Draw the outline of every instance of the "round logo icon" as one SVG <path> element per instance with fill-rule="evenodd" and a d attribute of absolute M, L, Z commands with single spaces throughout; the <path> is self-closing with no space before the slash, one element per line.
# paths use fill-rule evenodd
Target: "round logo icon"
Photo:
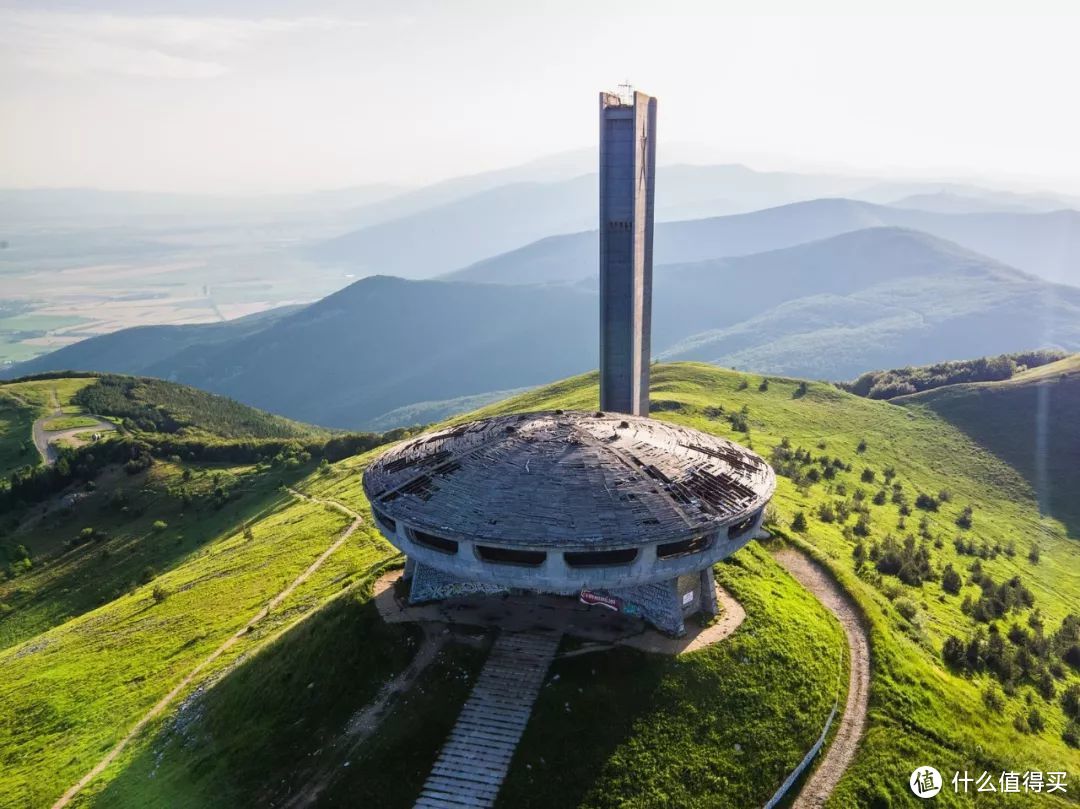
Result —
<path fill-rule="evenodd" d="M 912 772 L 909 781 L 911 791 L 920 798 L 927 799 L 935 796 L 941 791 L 943 784 L 941 774 L 932 766 L 921 766 Z"/>

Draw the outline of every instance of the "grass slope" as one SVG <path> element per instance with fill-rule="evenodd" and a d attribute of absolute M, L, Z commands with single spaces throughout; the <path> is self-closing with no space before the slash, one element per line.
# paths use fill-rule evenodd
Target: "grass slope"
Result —
<path fill-rule="evenodd" d="M 39 409 L 26 400 L 10 395 L 0 386 L 0 477 L 5 477 L 16 469 L 25 466 L 37 466 L 40 462 L 40 457 L 32 441 L 31 432 L 33 421 L 41 415 Z"/>
<path fill-rule="evenodd" d="M 74 398 L 79 405 L 92 413 L 116 417 L 135 429 L 147 432 L 206 434 L 224 438 L 301 438 L 328 434 L 323 429 L 299 423 L 259 410 L 230 399 L 187 386 L 156 379 L 105 374 L 81 389 Z"/>
<path fill-rule="evenodd" d="M 829 804 L 836 807 L 916 805 L 905 784 L 914 767 L 930 762 L 941 771 L 1080 770 L 1080 752 L 1067 747 L 1060 736 L 1066 720 L 1056 698 L 1047 700 L 1023 683 L 998 712 L 985 706 L 982 695 L 991 680 L 983 675 L 970 678 L 951 673 L 941 662 L 941 645 L 949 634 L 967 635 L 977 625 L 961 608 L 964 596 L 977 596 L 979 588 L 967 582 L 959 595 L 947 594 L 935 580 L 914 588 L 864 566 L 856 573 L 850 531 L 855 521 L 823 523 L 816 516 L 821 505 L 849 501 L 860 487 L 870 496 L 879 489 L 885 468 L 892 467 L 907 497 L 948 490 L 950 499 L 935 512 L 915 512 L 899 530 L 899 505 L 869 506 L 869 541 L 916 531 L 921 517 L 926 516 L 930 547 L 932 564 L 939 569 L 949 563 L 966 575 L 972 558 L 959 555 L 951 543 L 957 533 L 1003 547 L 1012 541 L 1018 553 L 980 561 L 998 582 L 1018 575 L 1035 595 L 1035 606 L 1050 631 L 1070 612 L 1080 612 L 1080 546 L 1061 523 L 1041 518 L 1032 492 L 1020 473 L 932 411 L 863 399 L 825 385 L 773 377 L 765 378 L 694 364 L 654 365 L 652 397 L 664 410 L 653 415 L 747 442 L 766 455 L 786 437 L 793 447 L 842 458 L 853 467 L 829 481 L 800 486 L 781 476 L 772 524 L 822 561 L 862 606 L 870 623 L 873 648 L 873 684 L 869 732 L 857 758 Z M 596 374 L 571 379 L 481 411 L 483 415 L 531 409 L 596 407 Z M 1020 733 L 1012 721 L 1035 706 L 1048 723 L 1041 734 Z M 608 804 L 633 805 L 632 794 L 612 779 Z M 733 431 L 728 417 L 746 407 L 749 432 Z M 974 527 L 962 530 L 954 522 L 967 504 L 974 507 Z M 968 805 L 962 796 L 951 795 L 951 786 L 936 799 L 940 805 Z M 800 511 L 808 521 L 803 534 L 788 527 Z M 1038 564 L 1031 563 L 1026 555 L 1034 543 L 1043 550 Z M 1051 805 L 1051 796 L 1041 795 L 1026 798 L 1033 805 Z M 1080 679 L 1068 669 L 1055 690 Z M 876 486 L 860 480 L 866 467 L 875 471 Z M 1004 619 L 1003 630 L 1013 619 L 1023 624 L 1031 610 Z M 916 609 L 905 617 L 909 601 Z"/>
<path fill-rule="evenodd" d="M 929 410 L 951 423 L 1020 472 L 1033 490 L 1037 491 L 1042 509 L 1067 523 L 1073 536 L 1080 537 L 1080 354 L 1020 373 L 1010 379 L 994 382 L 958 384 L 893 400 L 915 410 Z"/>
<path fill-rule="evenodd" d="M 866 611 L 872 634 L 874 675 L 869 733 L 831 806 L 914 806 L 906 782 L 914 766 L 930 763 L 942 770 L 1080 770 L 1080 755 L 1060 740 L 1065 718 L 1060 706 L 1022 681 L 997 712 L 984 706 L 987 676 L 962 677 L 940 664 L 943 640 L 976 627 L 961 600 L 980 591 L 968 582 L 956 596 L 930 580 L 915 588 L 853 562 L 852 523 L 820 522 L 818 507 L 853 500 L 859 487 L 873 495 L 889 466 L 906 494 L 951 492 L 936 512 L 915 512 L 901 530 L 896 503 L 869 506 L 868 542 L 912 530 L 924 515 L 932 565 L 967 571 L 970 558 L 957 555 L 951 540 L 958 533 L 992 544 L 1013 542 L 1018 553 L 980 560 L 997 581 L 1018 574 L 1034 595 L 1036 608 L 1049 630 L 1080 608 L 1080 551 L 1061 523 L 1042 518 L 1023 476 L 931 410 L 862 399 L 828 385 L 740 374 L 702 365 L 657 365 L 652 385 L 657 416 L 732 437 L 767 454 L 782 442 L 850 463 L 831 480 L 800 484 L 781 476 L 771 523 L 826 564 Z M 348 521 L 341 513 L 291 499 L 276 489 L 286 482 L 369 515 L 357 476 L 374 452 L 324 467 L 219 467 L 160 460 L 130 481 L 128 511 L 103 509 L 93 498 L 76 504 L 73 515 L 26 513 L 15 529 L 42 554 L 33 571 L 8 583 L 25 588 L 0 626 L 12 620 L 13 636 L 0 657 L 0 807 L 47 806 L 107 751 L 141 714 L 322 552 Z M 150 724 L 75 803 L 81 806 L 232 806 L 281 804 L 325 764 L 335 773 L 323 795 L 328 805 L 410 806 L 480 663 L 477 649 L 450 647 L 365 746 L 350 755 L 336 745 L 348 721 L 411 658 L 415 635 L 377 622 L 368 596 L 371 579 L 394 554 L 366 523 L 326 565 L 183 693 L 181 702 Z M 624 652 L 588 654 L 556 663 L 559 679 L 546 686 L 507 785 L 506 805 L 744 805 L 760 803 L 811 742 L 832 703 L 840 643 L 836 623 L 756 546 L 718 567 L 718 576 L 747 606 L 748 620 L 726 643 L 676 662 Z M 595 408 L 596 375 L 563 381 L 480 411 L 484 414 L 551 408 Z M 63 538 L 94 514 L 106 537 L 66 550 Z M 219 473 L 235 479 L 240 498 L 199 500 Z M 1035 706 L 1047 720 L 1044 731 L 1022 734 L 1012 720 Z M 1061 806 L 1056 796 L 1019 796 L 1015 805 Z M 970 530 L 954 523 L 968 504 L 975 510 Z M 969 805 L 946 790 L 939 805 Z M 149 582 L 136 575 L 142 565 L 158 565 Z M 1043 550 L 1037 565 L 1026 558 L 1035 541 Z M 790 527 L 799 511 L 808 520 L 804 532 Z M 1065 668 L 1055 690 L 1079 678 Z M 90 588 L 66 605 L 71 586 Z M 115 485 L 101 477 L 101 498 Z M 1008 617 L 1024 623 L 1032 609 Z"/>
<path fill-rule="evenodd" d="M 747 620 L 733 638 L 680 659 L 623 649 L 559 660 L 535 710 L 498 803 L 502 807 L 751 806 L 764 804 L 818 736 L 836 700 L 843 700 L 847 682 L 843 637 L 838 623 L 758 546 L 752 546 L 716 568 L 718 579 L 746 607 Z"/>

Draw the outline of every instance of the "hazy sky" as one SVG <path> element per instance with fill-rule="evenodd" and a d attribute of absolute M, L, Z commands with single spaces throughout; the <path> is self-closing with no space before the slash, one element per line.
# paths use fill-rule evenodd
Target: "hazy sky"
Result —
<path fill-rule="evenodd" d="M 984 177 L 1080 193 L 1080 18 L 985 16 L 994 3 L 925 3 L 924 10 L 949 7 L 959 16 L 844 16 L 845 4 L 812 4 L 832 12 L 807 19 L 784 15 L 785 5 L 743 2 L 556 2 L 509 0 L 498 2 L 284 2 L 138 0 L 131 2 L 18 3 L 0 8 L 0 186 L 90 186 L 133 189 L 252 192 L 305 190 L 375 182 L 415 183 L 502 166 L 596 142 L 596 91 L 626 78 L 659 98 L 659 141 L 707 144 L 720 160 L 743 160 L 762 167 L 838 167 L 906 174 Z M 1052 5 L 1016 2 L 1011 7 L 1055 11 Z M 740 16 L 739 10 L 774 11 L 771 17 Z M 851 7 L 888 8 L 888 3 L 851 3 Z M 908 1 L 894 8 L 919 11 L 921 3 Z"/>

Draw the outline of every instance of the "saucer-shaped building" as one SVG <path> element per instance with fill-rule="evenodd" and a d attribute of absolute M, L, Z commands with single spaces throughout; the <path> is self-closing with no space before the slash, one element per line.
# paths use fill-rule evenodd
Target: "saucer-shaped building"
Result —
<path fill-rule="evenodd" d="M 725 439 L 663 421 L 624 414 L 555 411 L 510 415 L 475 421 L 418 437 L 388 450 L 367 469 L 362 482 L 378 526 L 387 539 L 406 554 L 413 603 L 467 594 L 525 591 L 568 595 L 642 617 L 669 634 L 683 634 L 685 616 L 701 611 L 716 613 L 711 566 L 744 546 L 759 530 L 766 504 L 775 489 L 774 472 L 760 456 Z"/>
<path fill-rule="evenodd" d="M 600 94 L 599 217 L 599 412 L 544 412 L 492 417 L 424 435 L 391 448 L 366 470 L 362 484 L 382 534 L 407 555 L 405 576 L 411 579 L 410 600 L 419 602 L 477 593 L 503 593 L 516 590 L 579 596 L 583 601 L 640 616 L 669 634 L 683 634 L 685 616 L 700 611 L 716 614 L 716 594 L 710 566 L 744 546 L 759 529 L 776 481 L 771 467 L 755 453 L 724 439 L 649 417 L 656 99 L 627 87 L 624 92 Z"/>

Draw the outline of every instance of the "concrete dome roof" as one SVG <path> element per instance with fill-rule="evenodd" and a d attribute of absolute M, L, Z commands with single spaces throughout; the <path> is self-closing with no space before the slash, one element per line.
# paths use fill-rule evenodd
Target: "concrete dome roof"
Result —
<path fill-rule="evenodd" d="M 671 423 L 626 415 L 556 411 L 503 416 L 471 422 L 414 438 L 387 451 L 368 467 L 362 480 L 366 496 L 378 512 L 415 529 L 457 540 L 480 540 L 488 544 L 521 547 L 622 547 L 692 538 L 748 517 L 765 504 L 775 489 L 775 473 L 760 456 L 728 440 Z"/>

